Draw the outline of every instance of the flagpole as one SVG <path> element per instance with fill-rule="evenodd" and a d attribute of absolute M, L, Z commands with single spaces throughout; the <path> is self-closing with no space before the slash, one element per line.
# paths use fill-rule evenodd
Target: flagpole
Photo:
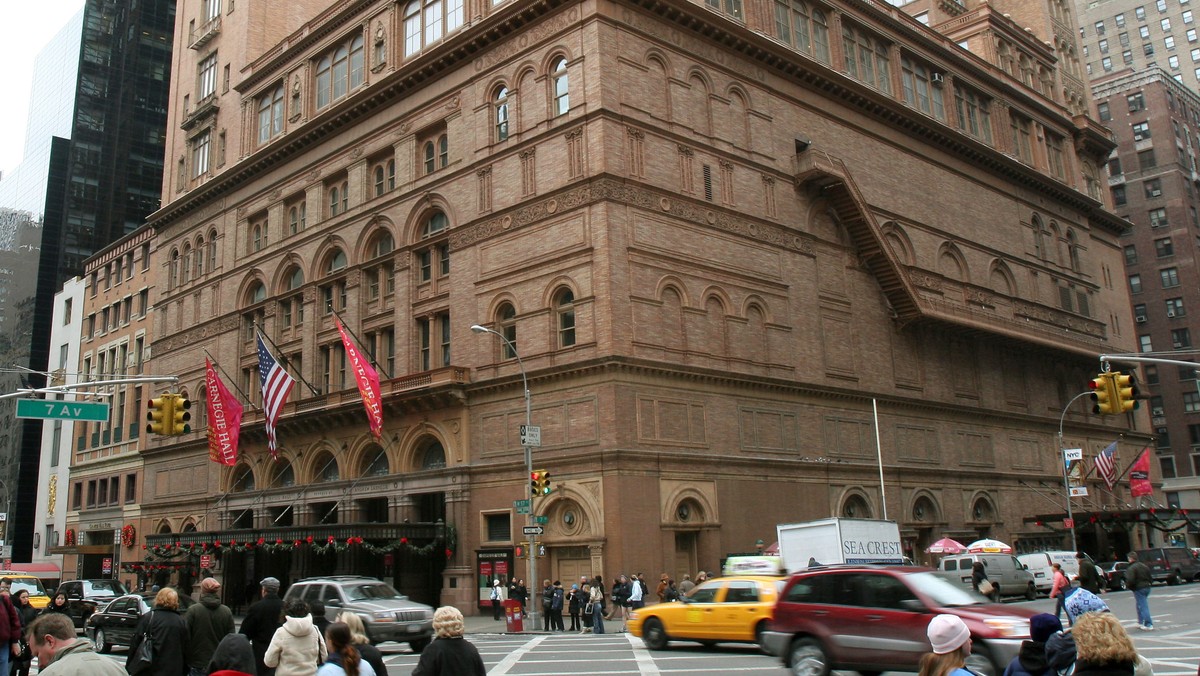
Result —
<path fill-rule="evenodd" d="M 365 342 L 350 328 L 344 320 L 341 321 L 340 314 L 333 310 L 333 314 L 338 320 L 342 326 L 360 346 L 365 346 Z M 372 351 L 366 351 L 371 362 L 377 370 L 383 372 L 389 380 L 393 377 L 391 373 L 383 368 L 376 359 Z"/>
<path fill-rule="evenodd" d="M 258 335 L 266 340 L 275 350 L 276 360 L 282 362 L 285 366 L 291 366 L 290 361 L 279 346 L 267 335 L 257 323 L 253 324 Z M 295 374 L 298 379 L 308 387 L 314 396 L 322 396 L 321 392 L 307 381 L 298 370 Z"/>

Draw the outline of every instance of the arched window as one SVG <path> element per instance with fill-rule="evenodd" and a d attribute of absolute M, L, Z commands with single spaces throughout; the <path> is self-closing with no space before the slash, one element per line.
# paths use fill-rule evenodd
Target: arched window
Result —
<path fill-rule="evenodd" d="M 502 342 L 501 354 L 503 359 L 513 359 L 516 355 L 517 332 L 516 317 L 516 310 L 512 304 L 506 302 L 499 307 L 497 313 L 497 322 L 500 334 L 509 342 Z"/>
<path fill-rule="evenodd" d="M 197 239 L 194 257 L 194 266 L 193 277 L 198 278 L 202 276 L 204 272 L 204 258 L 207 251 L 203 234 Z"/>
<path fill-rule="evenodd" d="M 284 88 L 281 83 L 259 99 L 258 112 L 258 143 L 264 143 L 282 132 L 282 128 L 284 113 L 283 105 L 284 99 Z"/>
<path fill-rule="evenodd" d="M 1068 230 L 1067 235 L 1067 243 L 1070 267 L 1075 272 L 1081 272 L 1081 266 L 1078 240 L 1073 230 Z"/>
<path fill-rule="evenodd" d="M 180 268 L 180 279 L 181 283 L 187 283 L 189 280 L 192 256 L 192 247 L 190 242 L 185 242 L 183 246 L 182 260 Z"/>
<path fill-rule="evenodd" d="M 340 473 L 337 461 L 331 454 L 323 454 L 318 460 L 318 480 L 326 483 L 340 480 Z"/>
<path fill-rule="evenodd" d="M 425 446 L 420 456 L 421 469 L 425 470 L 436 469 L 440 469 L 446 467 L 446 458 L 444 449 L 441 443 L 434 439 Z"/>
<path fill-rule="evenodd" d="M 495 138 L 497 142 L 505 141 L 509 135 L 509 112 L 508 89 L 502 86 L 497 90 L 494 100 Z"/>
<path fill-rule="evenodd" d="M 266 291 L 265 286 L 261 283 L 255 282 L 248 295 L 251 304 L 254 304 L 262 302 L 266 299 Z"/>
<path fill-rule="evenodd" d="M 325 273 L 330 274 L 343 269 L 347 264 L 347 258 L 344 252 L 340 249 L 335 249 L 328 255 Z"/>
<path fill-rule="evenodd" d="M 438 140 L 438 152 L 439 168 L 445 168 L 448 164 L 448 134 L 442 134 Z"/>
<path fill-rule="evenodd" d="M 210 272 L 216 269 L 217 244 L 216 240 L 217 236 L 216 230 L 211 230 L 208 239 L 208 262 L 207 267 Z"/>
<path fill-rule="evenodd" d="M 425 173 L 431 173 L 436 169 L 435 158 L 435 149 L 434 142 L 431 140 L 426 142 L 424 149 L 424 165 Z"/>
<path fill-rule="evenodd" d="M 428 238 L 440 233 L 448 226 L 448 218 L 443 212 L 437 211 L 432 214 L 427 220 L 422 233 L 422 238 Z"/>
<path fill-rule="evenodd" d="M 335 185 L 330 188 L 329 193 L 330 215 L 335 217 L 339 212 L 339 208 L 341 201 L 339 198 L 339 187 Z"/>
<path fill-rule="evenodd" d="M 180 257 L 178 249 L 171 249 L 170 258 L 168 269 L 168 288 L 171 289 L 178 285 L 178 275 L 179 259 Z"/>
<path fill-rule="evenodd" d="M 887 46 L 861 29 L 843 22 L 843 55 L 845 72 L 855 78 L 886 93 L 890 93 L 891 80 L 890 71 L 890 62 Z"/>
<path fill-rule="evenodd" d="M 378 165 L 374 171 L 374 176 L 375 196 L 382 196 L 385 192 L 385 177 L 383 165 Z"/>
<path fill-rule="evenodd" d="M 394 250 L 394 240 L 390 232 L 381 229 L 372 241 L 370 249 L 370 254 L 372 258 L 378 257 L 389 253 Z"/>
<path fill-rule="evenodd" d="M 319 60 L 317 65 L 316 86 L 317 109 L 319 110 L 344 97 L 351 91 L 362 85 L 365 77 L 364 58 L 364 39 L 360 33 L 338 46 Z"/>
<path fill-rule="evenodd" d="M 566 114 L 569 110 L 569 88 L 567 66 L 566 58 L 560 57 L 554 62 L 551 72 L 553 91 L 553 112 L 554 116 Z"/>
<path fill-rule="evenodd" d="M 290 462 L 282 458 L 276 465 L 276 469 L 272 478 L 271 487 L 289 487 L 295 485 L 295 477 L 294 470 Z"/>
<path fill-rule="evenodd" d="M 406 5 L 404 13 L 405 57 L 410 57 L 417 54 L 424 48 L 440 42 L 444 36 L 461 28 L 464 16 L 464 0 L 413 0 Z"/>
<path fill-rule="evenodd" d="M 253 471 L 248 467 L 244 465 L 239 465 L 234 472 L 235 477 L 231 492 L 245 492 L 255 490 L 255 481 Z"/>
<path fill-rule="evenodd" d="M 298 266 L 293 268 L 287 280 L 287 290 L 297 290 L 304 284 L 304 278 L 302 269 Z"/>
<path fill-rule="evenodd" d="M 390 471 L 388 459 L 385 451 L 381 448 L 376 447 L 375 450 L 364 455 L 361 469 L 360 476 L 383 476 L 389 474 Z"/>
<path fill-rule="evenodd" d="M 573 292 L 569 289 L 563 288 L 554 295 L 554 313 L 556 318 L 557 340 L 558 347 L 563 348 L 573 346 L 576 341 L 576 323 Z"/>
<path fill-rule="evenodd" d="M 846 518 L 854 518 L 867 519 L 872 518 L 870 507 L 862 496 L 856 495 L 851 495 L 844 501 L 842 509 L 842 516 Z"/>
<path fill-rule="evenodd" d="M 260 251 L 263 247 L 265 240 L 262 224 L 255 224 L 252 228 L 252 251 L 256 252 Z"/>

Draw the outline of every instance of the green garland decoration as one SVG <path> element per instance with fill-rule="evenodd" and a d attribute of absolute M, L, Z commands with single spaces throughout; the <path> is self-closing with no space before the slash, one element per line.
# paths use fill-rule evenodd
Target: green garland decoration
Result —
<path fill-rule="evenodd" d="M 298 539 L 288 542 L 281 539 L 269 542 L 262 538 L 249 542 L 239 542 L 235 540 L 224 542 L 218 540 L 212 543 L 189 543 L 185 545 L 179 542 L 150 546 L 143 544 L 142 548 L 148 555 L 158 559 L 167 560 L 204 553 L 244 552 L 263 551 L 274 553 L 292 552 L 306 547 L 315 554 L 322 555 L 330 553 L 347 551 L 353 547 L 360 547 L 363 551 L 374 555 L 400 552 L 423 557 L 435 556 L 440 550 L 448 560 L 452 558 L 457 548 L 457 529 L 452 523 L 445 528 L 445 536 L 421 546 L 412 545 L 406 537 L 381 545 L 367 542 L 361 537 L 354 536 L 341 540 L 329 536 L 322 542 L 310 535 L 303 539 Z"/>

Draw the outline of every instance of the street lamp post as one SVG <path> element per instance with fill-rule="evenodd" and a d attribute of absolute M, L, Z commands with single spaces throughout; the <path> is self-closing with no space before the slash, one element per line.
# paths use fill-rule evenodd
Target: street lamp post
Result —
<path fill-rule="evenodd" d="M 1078 545 L 1073 515 L 1071 490 L 1068 472 L 1068 464 L 1065 460 L 1064 434 L 1063 430 L 1066 414 L 1069 409 L 1077 400 L 1090 394 L 1089 392 L 1083 392 L 1072 398 L 1064 408 L 1060 420 L 1058 435 L 1059 456 L 1058 461 L 1062 467 L 1062 475 L 1066 501 L 1067 518 L 1070 523 L 1071 545 L 1072 551 L 1078 551 Z"/>
<path fill-rule="evenodd" d="M 526 553 L 527 557 L 528 581 L 526 586 L 527 594 L 527 612 L 532 626 L 537 627 L 538 605 L 533 602 L 533 590 L 541 590 L 536 585 L 538 580 L 537 576 L 536 533 L 529 533 L 529 546 Z M 526 430 L 531 426 L 531 395 L 524 366 L 515 345 L 502 334 L 492 329 L 477 324 L 470 327 L 474 333 L 491 333 L 500 338 L 512 352 L 517 361 L 522 379 L 524 394 Z M 531 446 L 522 439 L 526 471 L 525 490 L 529 505 L 527 516 L 527 525 L 535 526 L 534 496 L 531 480 L 533 470 Z"/>

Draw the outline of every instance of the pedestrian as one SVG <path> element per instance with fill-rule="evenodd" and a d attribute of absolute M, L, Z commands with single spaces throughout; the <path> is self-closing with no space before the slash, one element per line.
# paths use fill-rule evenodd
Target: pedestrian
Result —
<path fill-rule="evenodd" d="M 370 664 L 377 676 L 389 676 L 380 649 L 371 644 L 365 632 L 365 628 L 362 620 L 356 613 L 346 611 L 339 614 L 336 620 L 347 625 L 351 635 L 350 642 L 359 653 L 361 659 Z"/>
<path fill-rule="evenodd" d="M 971 653 L 971 641 L 970 630 L 958 616 L 949 614 L 941 614 L 934 617 L 927 627 L 927 634 L 933 651 L 925 654 L 920 661 L 919 676 L 976 676 L 965 668 L 966 659 Z"/>
<path fill-rule="evenodd" d="M 1074 676 L 1103 676 L 1133 674 L 1139 661 L 1137 652 L 1132 642 L 1117 618 L 1110 613 L 1092 612 L 1079 617 L 1071 631 L 1076 647 Z"/>
<path fill-rule="evenodd" d="M 571 619 L 571 624 L 568 630 L 573 632 L 581 630 L 580 615 L 583 605 L 585 601 L 582 596 L 582 593 L 578 584 L 572 584 L 572 587 L 568 594 L 568 612 Z"/>
<path fill-rule="evenodd" d="M 543 631 L 551 631 L 550 614 L 550 607 L 553 597 L 553 586 L 550 579 L 544 580 L 541 595 L 541 600 Z"/>
<path fill-rule="evenodd" d="M 225 636 L 219 642 L 207 667 L 206 673 L 212 676 L 219 674 L 223 676 L 235 676 L 241 674 L 256 676 L 256 662 L 254 652 L 249 640 L 245 635 L 238 633 L 233 633 Z"/>
<path fill-rule="evenodd" d="M 581 608 L 580 612 L 582 625 L 580 631 L 581 634 L 591 632 L 593 627 L 593 616 L 591 598 L 591 593 L 592 585 L 589 583 L 584 583 L 580 588 L 580 595 Z"/>
<path fill-rule="evenodd" d="M 126 662 L 126 670 L 134 674 L 141 642 L 147 639 L 151 641 L 153 661 L 149 667 L 137 673 L 146 676 L 180 676 L 188 673 L 187 657 L 190 638 L 187 624 L 178 611 L 179 601 L 177 592 L 172 587 L 163 587 L 155 596 L 153 609 L 149 613 L 142 615 L 133 632 Z"/>
<path fill-rule="evenodd" d="M 630 581 L 630 596 L 628 602 L 628 607 L 632 610 L 636 610 L 644 607 L 644 586 L 636 576 Z"/>
<path fill-rule="evenodd" d="M 1108 612 L 1109 609 L 1103 600 L 1083 587 L 1071 587 L 1066 590 L 1065 595 L 1064 608 L 1069 622 L 1072 626 L 1083 614 L 1090 612 Z"/>
<path fill-rule="evenodd" d="M 679 584 L 679 588 L 678 588 L 680 595 L 685 595 L 693 589 L 695 585 L 691 578 L 690 574 L 685 573 L 682 580 Z"/>
<path fill-rule="evenodd" d="M 326 642 L 314 625 L 307 603 L 299 599 L 293 599 L 286 604 L 286 617 L 281 627 L 277 628 L 269 644 L 264 660 L 267 667 L 274 668 L 276 676 L 315 676 L 319 665 L 325 663 L 328 652 Z"/>
<path fill-rule="evenodd" d="M 458 609 L 451 606 L 442 606 L 435 611 L 433 621 L 436 640 L 426 647 L 421 656 L 411 676 L 485 676 L 487 671 L 477 648 L 464 637 L 463 615 Z"/>
<path fill-rule="evenodd" d="M 358 651 L 352 643 L 351 632 L 346 624 L 339 622 L 331 624 L 324 639 L 322 652 L 327 654 L 327 657 L 315 672 L 319 676 L 376 676 L 370 663 L 363 659 Z"/>
<path fill-rule="evenodd" d="M 50 603 L 40 611 L 40 614 L 60 613 L 69 615 L 69 602 L 65 593 L 60 592 L 56 594 Z"/>
<path fill-rule="evenodd" d="M 695 581 L 695 585 L 700 585 L 707 581 L 708 577 L 706 571 L 700 570 L 697 574 Z"/>
<path fill-rule="evenodd" d="M 324 637 L 325 632 L 331 623 L 326 614 L 326 608 L 324 602 L 318 599 L 314 599 L 308 602 L 310 613 L 313 619 L 313 623 L 322 637 Z"/>
<path fill-rule="evenodd" d="M 251 605 L 240 627 L 239 631 L 250 639 L 255 655 L 258 676 L 274 676 L 275 670 L 266 666 L 264 660 L 267 649 L 276 631 L 282 623 L 283 603 L 279 596 L 280 582 L 276 577 L 266 577 L 260 583 L 260 599 Z"/>
<path fill-rule="evenodd" d="M 996 585 L 988 579 L 983 562 L 976 560 L 972 565 L 972 586 L 973 590 L 987 597 L 994 602 L 999 601 L 999 590 Z"/>
<path fill-rule="evenodd" d="M 1139 628 L 1145 631 L 1153 631 L 1153 620 L 1148 603 L 1148 598 L 1151 592 L 1152 580 L 1151 574 L 1147 565 L 1140 561 L 1135 551 L 1130 551 L 1128 555 L 1129 565 L 1125 571 L 1125 578 L 1128 588 L 1132 590 L 1135 600 L 1138 624 Z"/>
<path fill-rule="evenodd" d="M 622 629 L 618 631 L 624 631 L 624 626 L 627 616 L 626 609 L 628 605 L 631 592 L 630 583 L 628 577 L 624 575 L 620 575 L 612 591 L 612 610 L 606 619 L 614 621 L 619 617 L 622 621 Z"/>
<path fill-rule="evenodd" d="M 38 659 L 40 676 L 126 676 L 126 671 L 116 662 L 95 653 L 90 641 L 78 637 L 71 617 L 61 613 L 39 614 L 26 632 L 31 650 Z"/>
<path fill-rule="evenodd" d="M 12 599 L 23 630 L 29 627 L 39 614 L 39 610 L 33 607 L 30 602 L 28 590 L 21 589 Z M 18 655 L 14 655 L 10 664 L 10 676 L 28 676 L 33 656 L 31 650 L 25 649 Z"/>
<path fill-rule="evenodd" d="M 681 595 L 679 590 L 676 585 L 676 583 L 673 579 L 669 579 L 667 588 L 664 594 L 664 602 L 676 602 L 680 600 Z"/>
<path fill-rule="evenodd" d="M 494 578 L 490 591 L 490 599 L 493 612 L 493 617 L 494 621 L 500 621 L 503 617 L 503 610 L 502 608 L 503 594 L 501 590 L 500 581 Z"/>
<path fill-rule="evenodd" d="M 635 581 L 641 590 L 642 605 L 638 607 L 643 607 L 645 603 L 650 597 L 648 586 L 644 579 L 644 574 L 640 572 L 635 575 Z"/>
<path fill-rule="evenodd" d="M 220 593 L 221 585 L 215 578 L 209 577 L 201 581 L 200 602 L 193 605 L 185 612 L 184 618 L 189 634 L 187 660 L 191 676 L 206 676 L 207 668 L 220 641 L 227 635 L 236 631 L 232 611 L 221 602 Z"/>
<path fill-rule="evenodd" d="M 1055 672 L 1048 666 L 1047 660 L 1046 641 L 1052 636 L 1063 629 L 1061 622 L 1056 616 L 1047 613 L 1041 613 L 1030 618 L 1030 639 L 1023 641 L 1020 647 L 1018 656 L 1013 658 L 1004 672 L 1002 676 L 1056 676 Z"/>
<path fill-rule="evenodd" d="M 659 603 L 667 602 L 666 594 L 669 584 L 670 576 L 665 572 L 660 575 L 660 580 L 656 588 L 656 594 Z"/>
<path fill-rule="evenodd" d="M 1099 595 L 1101 592 L 1101 577 L 1095 565 L 1085 553 L 1081 551 L 1076 553 L 1076 557 L 1078 561 L 1078 571 L 1077 578 L 1079 586 L 1094 594 Z"/>
<path fill-rule="evenodd" d="M 21 621 L 18 610 L 14 606 L 11 599 L 12 578 L 4 577 L 0 579 L 0 646 L 9 646 L 8 650 L 0 647 L 0 674 L 8 674 L 11 659 L 19 654 L 19 640 L 22 635 Z"/>
<path fill-rule="evenodd" d="M 520 605 L 522 618 L 527 617 L 527 605 L 529 593 L 524 580 L 520 579 L 515 588 L 515 593 L 511 598 L 518 601 Z"/>
<path fill-rule="evenodd" d="M 551 631 L 564 631 L 563 613 L 563 609 L 565 602 L 565 593 L 560 581 L 555 580 L 553 584 L 553 588 L 550 609 L 550 627 Z"/>
<path fill-rule="evenodd" d="M 596 634 L 604 634 L 604 604 L 605 596 L 601 576 L 597 575 L 593 583 L 590 591 L 589 602 L 592 614 L 592 631 Z"/>
<path fill-rule="evenodd" d="M 1070 586 L 1070 582 L 1059 563 L 1052 563 L 1052 575 L 1053 579 L 1050 597 L 1057 599 L 1056 603 L 1055 616 L 1061 618 L 1064 609 L 1065 593 L 1066 589 Z"/>

